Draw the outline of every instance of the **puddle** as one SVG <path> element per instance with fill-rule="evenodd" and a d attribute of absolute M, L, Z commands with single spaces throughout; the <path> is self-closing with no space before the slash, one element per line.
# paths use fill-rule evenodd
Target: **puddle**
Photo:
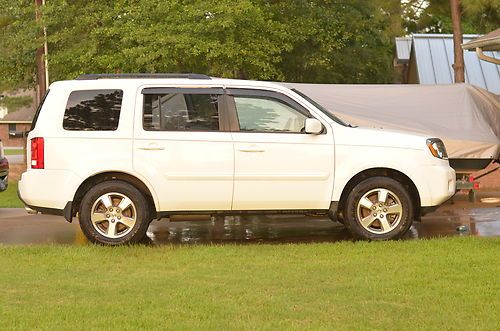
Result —
<path fill-rule="evenodd" d="M 156 245 L 175 244 L 208 244 L 213 243 L 222 244 L 226 243 L 245 244 L 270 243 L 297 243 L 334 242 L 354 239 L 340 223 L 332 222 L 328 218 L 297 215 L 273 215 L 271 216 L 241 216 L 212 219 L 207 218 L 188 221 L 154 221 L 148 230 L 149 242 Z M 27 215 L 22 209 L 0 209 L 0 244 L 86 244 L 87 242 L 80 230 L 76 220 L 70 225 L 61 217 L 42 215 Z M 458 208 L 440 211 L 424 216 L 421 223 L 416 221 L 404 239 L 433 238 L 451 236 L 500 236 L 500 207 L 467 209 Z"/>

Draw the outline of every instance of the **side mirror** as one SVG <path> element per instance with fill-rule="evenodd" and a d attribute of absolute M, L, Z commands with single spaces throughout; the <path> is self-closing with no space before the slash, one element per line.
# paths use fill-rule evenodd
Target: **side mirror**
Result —
<path fill-rule="evenodd" d="M 323 130 L 323 126 L 320 121 L 314 118 L 307 118 L 305 121 L 305 132 L 308 134 L 320 134 Z"/>

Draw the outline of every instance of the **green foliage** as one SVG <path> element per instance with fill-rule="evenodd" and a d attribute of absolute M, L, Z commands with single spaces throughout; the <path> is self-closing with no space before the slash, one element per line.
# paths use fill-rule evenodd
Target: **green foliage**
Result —
<path fill-rule="evenodd" d="M 452 33 L 452 24 L 449 0 L 405 0 L 403 4 L 405 11 L 405 17 L 404 25 L 409 32 L 440 33 Z M 464 33 L 477 34 L 482 34 L 487 33 L 498 28 L 500 20 L 500 0 L 461 0 L 462 10 L 462 28 Z"/>
<path fill-rule="evenodd" d="M 29 106 L 33 103 L 33 99 L 31 97 L 27 96 L 11 97 L 7 96 L 2 99 L 0 99 L 0 106 L 6 107 L 10 113 L 18 110 L 21 108 Z"/>
<path fill-rule="evenodd" d="M 34 86 L 35 66 L 35 51 L 37 46 L 44 42 L 39 36 L 39 29 L 35 22 L 35 11 L 33 1 L 29 0 L 0 0 L 0 90 L 17 88 L 18 87 L 29 87 Z"/>
<path fill-rule="evenodd" d="M 392 60 L 393 38 L 402 33 L 400 25 L 400 4 L 398 0 L 368 1 L 336 0 L 338 1 L 274 1 L 274 5 L 270 9 L 276 13 L 276 17 L 286 25 L 292 27 L 294 34 L 293 49 L 283 55 L 283 60 L 279 66 L 285 74 L 288 81 L 331 83 L 378 83 L 391 82 L 393 73 Z"/>
<path fill-rule="evenodd" d="M 41 24 L 47 28 L 50 80 L 72 79 L 82 73 L 159 72 L 196 72 L 217 76 L 253 79 L 344 83 L 389 82 L 392 78 L 392 38 L 401 33 L 399 0 L 317 0 L 313 1 L 215 0 L 200 1 L 178 0 L 161 1 L 149 0 L 83 1 L 49 0 L 43 10 L 43 23 L 36 23 L 32 1 L 24 0 L 11 1 L 0 0 L 0 55 L 0 82 L 7 83 L 14 87 L 34 85 L 36 48 L 43 45 Z"/>

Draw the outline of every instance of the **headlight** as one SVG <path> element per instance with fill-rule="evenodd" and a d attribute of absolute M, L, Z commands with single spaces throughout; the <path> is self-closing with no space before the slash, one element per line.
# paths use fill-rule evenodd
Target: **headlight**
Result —
<path fill-rule="evenodd" d="M 442 159 L 448 159 L 448 157 L 445 146 L 441 139 L 437 138 L 431 138 L 426 140 L 426 142 L 429 149 L 433 156 Z"/>

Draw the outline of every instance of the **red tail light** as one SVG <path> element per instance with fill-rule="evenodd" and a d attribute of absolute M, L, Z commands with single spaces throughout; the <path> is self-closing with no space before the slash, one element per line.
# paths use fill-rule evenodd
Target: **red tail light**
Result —
<path fill-rule="evenodd" d="M 44 138 L 35 138 L 31 139 L 31 168 L 34 169 L 44 169 Z"/>

